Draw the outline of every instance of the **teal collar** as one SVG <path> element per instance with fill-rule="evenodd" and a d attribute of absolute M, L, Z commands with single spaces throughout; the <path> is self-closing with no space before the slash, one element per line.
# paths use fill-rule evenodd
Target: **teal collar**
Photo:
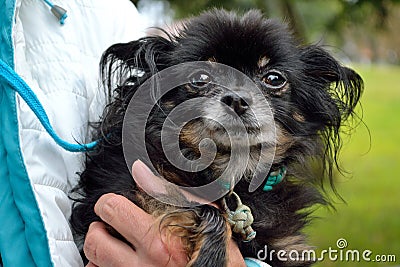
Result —
<path fill-rule="evenodd" d="M 263 188 L 263 191 L 267 192 L 272 190 L 274 186 L 281 182 L 284 178 L 287 172 L 286 166 L 284 165 L 277 170 L 270 172 L 266 180 L 265 184 Z M 221 184 L 225 189 L 229 190 L 233 190 L 233 189 L 230 182 L 221 182 Z"/>
<path fill-rule="evenodd" d="M 274 186 L 282 181 L 286 174 L 287 170 L 286 171 L 286 166 L 282 166 L 277 170 L 269 173 L 269 174 L 265 183 L 264 188 L 263 186 L 263 191 L 269 191 L 273 189 L 273 185 Z"/>

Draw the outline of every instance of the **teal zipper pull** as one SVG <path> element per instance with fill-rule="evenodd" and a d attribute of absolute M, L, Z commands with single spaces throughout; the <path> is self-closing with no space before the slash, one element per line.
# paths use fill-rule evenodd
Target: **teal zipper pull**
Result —
<path fill-rule="evenodd" d="M 55 5 L 49 0 L 43 0 L 49 7 L 50 5 L 51 11 L 55 17 L 57 17 L 58 20 L 61 25 L 64 25 L 65 21 L 65 20 L 67 17 L 67 11 L 63 8 L 57 5 Z"/>

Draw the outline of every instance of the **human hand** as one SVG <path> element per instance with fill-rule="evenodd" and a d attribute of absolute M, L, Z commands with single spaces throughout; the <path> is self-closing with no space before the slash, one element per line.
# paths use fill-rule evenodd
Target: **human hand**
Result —
<path fill-rule="evenodd" d="M 188 260 L 179 238 L 171 237 L 168 243 L 164 243 L 158 227 L 155 222 L 155 218 L 145 212 L 127 199 L 122 196 L 113 194 L 106 194 L 99 199 L 95 207 L 95 211 L 104 222 L 108 224 L 121 234 L 131 245 L 128 244 L 112 236 L 106 229 L 106 225 L 102 222 L 95 222 L 90 225 L 88 233 L 85 240 L 84 249 L 85 254 L 89 261 L 88 266 L 122 266 L 185 266 Z"/>
<path fill-rule="evenodd" d="M 155 218 L 140 208 L 124 197 L 116 194 L 106 194 L 99 199 L 95 206 L 95 212 L 104 222 L 93 222 L 90 226 L 85 240 L 84 249 L 85 254 L 89 261 L 87 267 L 128 266 L 155 266 L 175 267 L 186 266 L 188 258 L 184 250 L 182 240 L 178 237 L 169 235 L 168 244 L 166 241 L 166 233 L 160 230 Z M 239 267 L 246 266 L 238 248 L 234 241 L 231 240 L 228 249 L 228 266 L 232 266 Z M 143 163 L 139 162 L 134 164 L 132 170 L 135 176 L 139 176 L 144 179 L 148 178 L 153 180 L 153 175 Z M 123 236 L 129 243 L 124 242 L 112 236 L 106 229 L 106 222 Z"/>

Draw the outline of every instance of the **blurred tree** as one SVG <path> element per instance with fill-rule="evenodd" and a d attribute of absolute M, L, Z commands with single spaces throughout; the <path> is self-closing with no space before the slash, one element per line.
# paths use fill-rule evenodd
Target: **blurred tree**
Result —
<path fill-rule="evenodd" d="M 281 18 L 290 26 L 297 38 L 305 42 L 322 40 L 323 44 L 327 38 L 329 43 L 336 44 L 342 48 L 350 38 L 354 44 L 355 35 L 360 34 L 368 34 L 373 36 L 367 40 L 371 46 L 368 49 L 376 50 L 377 42 L 373 37 L 387 28 L 389 17 L 398 17 L 392 10 L 400 0 L 295 0 L 190 0 L 130 0 L 136 4 L 148 3 L 160 1 L 167 3 L 174 12 L 175 19 L 181 19 L 192 15 L 196 15 L 202 11 L 215 7 L 242 12 L 255 8 L 260 10 L 269 17 Z M 350 32 L 350 28 L 358 32 Z"/>
<path fill-rule="evenodd" d="M 158 0 L 168 2 L 175 13 L 177 19 L 181 19 L 190 15 L 197 14 L 204 10 L 216 7 L 224 8 L 230 10 L 232 9 L 241 11 L 245 11 L 254 8 L 260 9 L 268 16 L 274 17 L 276 16 L 284 18 L 292 28 L 295 34 L 300 38 L 306 40 L 308 39 L 304 20 L 308 19 L 313 15 L 308 12 L 307 18 L 300 15 L 306 13 L 309 8 L 315 11 L 314 15 L 320 19 L 319 23 L 325 26 L 326 30 L 337 31 L 345 27 L 349 23 L 364 24 L 366 17 L 374 17 L 376 21 L 375 26 L 381 27 L 385 26 L 388 15 L 388 10 L 393 3 L 400 3 L 400 0 L 334 0 L 329 1 L 313 0 L 241 0 L 194 0 L 190 1 L 186 0 Z M 340 8 L 330 12 L 338 12 L 333 16 L 328 16 L 329 20 L 325 17 L 317 15 L 325 8 L 332 8 L 332 2 L 336 2 L 333 5 L 340 6 Z M 130 0 L 137 5 L 139 1 L 156 1 L 154 0 Z M 319 11 L 312 7 L 317 3 Z"/>
<path fill-rule="evenodd" d="M 179 0 L 167 0 L 175 12 L 177 18 L 183 18 L 193 14 L 197 14 L 204 10 L 206 10 L 214 7 L 223 8 L 230 10 L 235 10 L 244 12 L 251 9 L 259 9 L 265 14 L 270 17 L 283 17 L 287 19 L 290 26 L 297 37 L 303 40 L 307 40 L 304 24 L 299 13 L 296 3 L 296 1 L 290 0 L 199 0 L 195 1 Z"/>
<path fill-rule="evenodd" d="M 334 18 L 330 24 L 332 28 L 332 26 L 339 26 L 344 23 L 348 23 L 349 21 L 353 23 L 364 23 L 367 16 L 371 16 L 375 18 L 375 25 L 379 27 L 385 26 L 386 24 L 389 12 L 388 11 L 393 4 L 400 3 L 400 0 L 338 0 L 342 6 L 342 11 Z"/>

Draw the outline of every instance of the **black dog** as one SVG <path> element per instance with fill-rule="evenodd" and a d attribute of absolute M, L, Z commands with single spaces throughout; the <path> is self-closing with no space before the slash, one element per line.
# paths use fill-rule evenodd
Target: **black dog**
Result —
<path fill-rule="evenodd" d="M 342 66 L 328 53 L 316 45 L 302 46 L 291 35 L 286 27 L 277 21 L 266 19 L 257 11 L 251 11 L 242 16 L 220 10 L 213 10 L 187 21 L 180 32 L 167 38 L 158 36 L 145 38 L 125 44 L 115 44 L 106 51 L 101 62 L 103 78 L 112 98 L 98 127 L 94 138 L 100 140 L 96 150 L 88 154 L 88 159 L 79 184 L 75 191 L 81 195 L 73 209 L 71 223 L 76 235 L 81 238 L 85 236 L 90 223 L 99 219 L 94 212 L 94 205 L 101 195 L 111 192 L 123 195 L 155 216 L 161 216 L 163 225 L 186 237 L 189 266 L 224 266 L 226 262 L 226 243 L 231 237 L 232 222 L 223 207 L 232 207 L 235 199 L 228 195 L 214 202 L 222 209 L 207 205 L 187 208 L 181 208 L 161 203 L 150 197 L 136 185 L 125 162 L 122 145 L 122 126 L 129 103 L 139 86 L 157 72 L 180 63 L 196 61 L 225 64 L 246 74 L 259 88 L 272 109 L 276 130 L 274 143 L 276 150 L 269 177 L 274 176 L 284 180 L 267 192 L 261 187 L 251 193 L 248 189 L 250 177 L 257 170 L 252 162 L 248 162 L 243 177 L 232 189 L 251 210 L 254 221 L 251 227 L 240 233 L 234 230 L 232 235 L 244 256 L 257 257 L 257 252 L 267 244 L 269 250 L 298 251 L 299 255 L 309 249 L 300 230 L 308 223 L 310 213 L 304 210 L 315 204 L 328 204 L 321 189 L 326 179 L 333 187 L 332 171 L 337 165 L 337 155 L 342 143 L 339 134 L 342 124 L 353 115 L 363 89 L 363 82 L 359 75 L 352 70 Z M 250 161 L 255 157 L 262 166 L 263 162 L 260 146 L 266 141 L 257 137 L 269 128 L 264 126 L 267 122 L 258 99 L 254 99 L 238 81 L 231 82 L 239 88 L 232 93 L 211 83 L 213 76 L 203 70 L 187 78 L 187 83 L 174 89 L 162 97 L 150 114 L 146 126 L 146 148 L 153 165 L 164 178 L 178 185 L 195 186 L 207 184 L 220 176 L 231 153 L 227 132 L 208 118 L 198 118 L 186 124 L 179 134 L 180 149 L 186 158 L 193 159 L 200 157 L 199 145 L 202 139 L 209 138 L 216 144 L 217 151 L 215 159 L 209 167 L 198 172 L 180 170 L 169 163 L 162 148 L 160 132 L 166 117 L 179 103 L 198 97 L 220 101 L 221 105 L 207 105 L 207 100 L 202 108 L 211 116 L 223 116 L 235 128 L 234 115 L 242 119 L 249 137 Z M 274 266 L 308 266 L 313 262 L 306 258 L 300 258 L 296 261 L 280 261 L 276 253 L 272 253 L 272 258 L 266 260 Z M 258 114 L 260 120 L 255 123 L 253 117 Z"/>

